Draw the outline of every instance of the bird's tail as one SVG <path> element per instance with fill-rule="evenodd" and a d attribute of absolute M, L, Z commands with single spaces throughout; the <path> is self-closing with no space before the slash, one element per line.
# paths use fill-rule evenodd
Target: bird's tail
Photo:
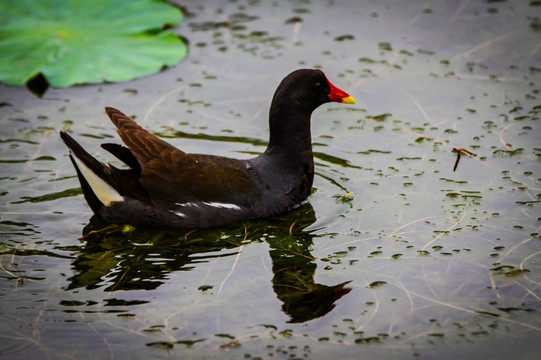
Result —
<path fill-rule="evenodd" d="M 69 135 L 61 130 L 60 136 L 63 141 L 70 150 L 70 158 L 76 170 L 85 198 L 90 206 L 94 213 L 98 214 L 99 210 L 104 206 L 109 206 L 114 203 L 125 200 L 119 191 L 120 188 L 113 177 L 110 168 L 92 156 L 85 150 Z"/>

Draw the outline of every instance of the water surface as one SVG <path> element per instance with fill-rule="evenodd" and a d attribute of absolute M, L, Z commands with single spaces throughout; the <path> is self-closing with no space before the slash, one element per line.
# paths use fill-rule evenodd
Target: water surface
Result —
<path fill-rule="evenodd" d="M 0 87 L 1 156 L 0 209 L 0 353 L 3 358 L 63 359 L 68 358 L 222 358 L 327 359 L 334 355 L 343 358 L 535 358 L 541 329 L 540 157 L 541 5 L 536 1 L 350 1 L 332 2 L 287 1 L 178 2 L 186 9 L 186 20 L 173 31 L 189 40 L 189 55 L 181 63 L 156 75 L 125 83 L 50 89 L 39 99 L 23 88 Z M 300 67 L 321 67 L 334 84 L 356 97 L 357 105 L 324 104 L 311 118 L 317 172 L 312 195 L 304 206 L 281 216 L 214 229 L 177 231 L 110 226 L 93 219 L 57 131 L 68 131 L 101 160 L 117 162 L 98 148 L 102 141 L 119 141 L 102 108 L 114 106 L 185 151 L 246 158 L 264 151 L 267 138 L 267 112 L 274 89 L 285 75 Z"/>

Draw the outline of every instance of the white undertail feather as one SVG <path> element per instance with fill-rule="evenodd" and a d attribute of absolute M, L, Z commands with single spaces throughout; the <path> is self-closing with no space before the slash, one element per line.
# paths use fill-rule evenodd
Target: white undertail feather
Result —
<path fill-rule="evenodd" d="M 119 194 L 115 189 L 98 176 L 79 159 L 75 155 L 73 157 L 80 171 L 87 182 L 92 189 L 94 193 L 97 197 L 105 206 L 109 206 L 116 202 L 120 202 L 124 201 L 124 197 Z"/>

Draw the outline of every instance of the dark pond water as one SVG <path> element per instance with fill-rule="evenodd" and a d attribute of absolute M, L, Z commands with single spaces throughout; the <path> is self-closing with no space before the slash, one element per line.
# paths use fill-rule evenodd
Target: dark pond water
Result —
<path fill-rule="evenodd" d="M 48 90 L 41 100 L 22 88 L 0 87 L 1 156 L 0 199 L 0 357 L 6 359 L 187 358 L 275 359 L 384 358 L 538 358 L 541 332 L 541 261 L 540 222 L 541 5 L 539 1 L 247 1 L 179 2 L 187 11 L 186 19 L 173 31 L 189 40 L 189 55 L 180 64 L 153 76 L 125 83 Z M 68 130 L 101 159 L 113 161 L 98 145 L 117 137 L 102 108 L 107 105 L 117 107 L 157 134 L 186 151 L 246 158 L 264 150 L 267 137 L 267 111 L 273 92 L 283 76 L 300 67 L 321 67 L 332 81 L 355 97 L 357 105 L 326 104 L 315 112 L 311 121 L 317 170 L 312 197 L 301 208 L 282 216 L 215 229 L 178 232 L 111 226 L 93 220 L 57 131 Z M 458 149 L 465 150 L 454 172 Z"/>

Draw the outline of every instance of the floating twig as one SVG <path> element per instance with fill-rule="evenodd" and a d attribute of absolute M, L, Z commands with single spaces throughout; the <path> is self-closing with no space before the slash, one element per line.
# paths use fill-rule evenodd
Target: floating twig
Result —
<path fill-rule="evenodd" d="M 464 154 L 473 158 L 476 158 L 477 156 L 477 155 L 467 150 L 461 148 L 453 147 L 453 152 L 454 150 L 457 154 L 457 158 L 454 165 L 453 169 L 453 173 L 455 171 L 457 167 L 460 160 L 461 154 Z"/>
<path fill-rule="evenodd" d="M 291 225 L 289 229 L 289 235 L 292 235 L 292 231 L 294 226 L 298 221 L 298 219 L 296 219 Z"/>
<path fill-rule="evenodd" d="M 507 145 L 503 139 L 503 133 L 514 124 L 511 124 L 513 123 L 509 124 L 503 128 L 501 130 L 499 134 L 499 139 L 500 141 L 504 146 L 507 150 L 511 150 L 511 148 Z"/>
<path fill-rule="evenodd" d="M 197 229 L 194 229 L 190 231 L 185 234 L 184 239 L 186 242 L 187 240 L 189 235 L 195 232 Z"/>
<path fill-rule="evenodd" d="M 354 193 L 350 191 L 350 192 L 347 193 L 339 197 L 339 200 L 343 199 L 347 197 L 352 194 Z"/>

